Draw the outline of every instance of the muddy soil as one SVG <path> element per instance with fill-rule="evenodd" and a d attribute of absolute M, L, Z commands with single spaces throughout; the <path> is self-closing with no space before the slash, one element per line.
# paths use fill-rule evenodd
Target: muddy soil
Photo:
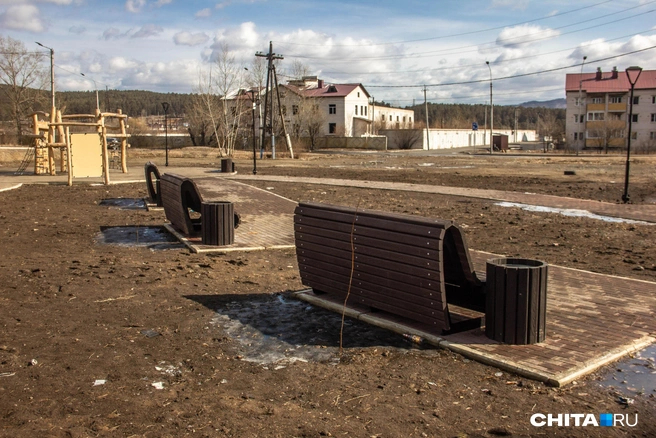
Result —
<path fill-rule="evenodd" d="M 0 193 L 0 327 L 0 436 L 105 437 L 301 437 L 344 436 L 364 437 L 615 436 L 656 436 L 656 393 L 632 396 L 629 405 L 616 390 L 601 386 L 602 372 L 555 389 L 469 360 L 450 352 L 414 344 L 405 337 L 347 320 L 339 353 L 339 316 L 293 300 L 289 292 L 301 290 L 294 250 L 200 255 L 172 245 L 118 245 L 101 234 L 108 227 L 157 227 L 165 221 L 164 212 L 100 204 L 105 199 L 145 197 L 145 184 L 98 186 L 31 185 Z M 433 195 L 298 184 L 256 182 L 258 186 L 295 200 L 312 200 L 456 220 L 464 228 L 470 248 L 656 282 L 656 255 L 653 226 L 604 222 L 497 206 L 491 201 Z M 494 187 L 612 201 L 621 194 L 622 158 L 567 158 L 553 165 L 545 158 L 506 158 L 494 161 L 479 157 L 322 156 L 293 160 L 266 160 L 258 163 L 260 173 L 391 180 L 485 188 Z M 637 427 L 532 427 L 528 419 L 535 413 L 639 414 Z M 646 158 L 636 165 L 631 199 L 647 204 L 654 195 L 653 162 Z M 235 162 L 239 171 L 249 172 L 251 163 L 245 159 Z M 206 165 L 213 159 L 190 157 L 187 164 Z M 574 170 L 577 175 L 565 177 L 563 170 Z"/>

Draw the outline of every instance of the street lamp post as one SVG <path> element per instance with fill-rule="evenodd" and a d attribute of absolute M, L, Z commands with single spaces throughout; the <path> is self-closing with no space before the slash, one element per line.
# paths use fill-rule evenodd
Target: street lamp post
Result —
<path fill-rule="evenodd" d="M 576 127 L 578 134 L 579 138 L 577 143 L 577 147 L 576 154 L 578 155 L 579 151 L 585 147 L 585 143 L 583 143 L 583 147 L 580 147 L 581 143 L 583 139 L 583 135 L 582 135 L 585 130 L 582 132 L 580 131 L 581 117 L 582 95 L 582 75 L 584 64 L 588 56 L 584 56 L 581 66 L 581 70 L 579 84 L 578 107 L 578 115 Z"/>
<path fill-rule="evenodd" d="M 55 101 L 55 94 L 54 71 L 54 49 L 51 48 L 44 45 L 39 42 L 36 42 L 36 44 L 50 51 L 50 62 L 51 84 L 51 106 L 53 109 L 56 108 Z"/>
<path fill-rule="evenodd" d="M 99 96 L 98 89 L 96 81 L 92 78 L 88 78 L 91 79 L 94 84 L 95 91 L 96 97 L 96 109 L 100 110 L 99 109 Z M 87 77 L 84 73 L 80 73 L 81 76 L 86 77 Z"/>
<path fill-rule="evenodd" d="M 256 112 L 257 104 L 259 104 L 259 97 L 257 100 L 255 97 L 255 90 L 251 89 L 250 91 L 251 95 L 252 105 L 252 114 L 253 146 L 253 174 L 255 175 L 257 174 L 256 157 L 257 139 L 255 123 L 256 117 Z"/>
<path fill-rule="evenodd" d="M 169 159 L 168 161 L 169 156 L 168 151 L 168 117 L 169 103 L 167 102 L 162 102 L 162 106 L 165 114 L 165 166 L 169 166 Z"/>
<path fill-rule="evenodd" d="M 486 61 L 486 65 L 488 66 L 490 74 L 490 154 L 494 153 L 493 152 L 493 89 L 492 76 L 491 67 L 489 61 Z"/>
<path fill-rule="evenodd" d="M 634 89 L 643 68 L 636 66 L 631 66 L 625 70 L 628 80 L 631 86 L 630 99 L 629 120 L 627 148 L 627 154 L 625 170 L 625 185 L 622 197 L 623 202 L 625 203 L 629 202 L 630 198 L 628 191 L 629 179 L 630 161 L 630 157 L 632 134 L 633 105 L 634 95 Z"/>

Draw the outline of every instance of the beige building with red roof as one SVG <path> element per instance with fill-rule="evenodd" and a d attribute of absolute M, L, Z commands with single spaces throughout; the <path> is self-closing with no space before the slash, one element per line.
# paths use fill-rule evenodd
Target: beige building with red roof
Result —
<path fill-rule="evenodd" d="M 292 132 L 296 131 L 301 128 L 304 113 L 311 112 L 314 122 L 318 123 L 318 127 L 322 136 L 329 135 L 351 137 L 358 137 L 373 133 L 382 126 L 387 127 L 412 128 L 414 120 L 414 111 L 405 109 L 374 106 L 370 100 L 370 95 L 362 84 L 328 84 L 314 76 L 310 76 L 296 81 L 292 81 L 285 85 L 280 85 L 283 110 L 285 120 Z"/>
<path fill-rule="evenodd" d="M 566 133 L 568 147 L 573 150 L 582 150 L 586 148 L 606 150 L 610 148 L 626 148 L 627 142 L 630 107 L 630 93 L 631 85 L 625 72 L 614 69 L 610 72 L 603 72 L 599 69 L 596 73 L 567 74 L 566 79 Z M 635 84 L 632 116 L 632 148 L 656 148 L 656 70 L 643 70 Z"/>

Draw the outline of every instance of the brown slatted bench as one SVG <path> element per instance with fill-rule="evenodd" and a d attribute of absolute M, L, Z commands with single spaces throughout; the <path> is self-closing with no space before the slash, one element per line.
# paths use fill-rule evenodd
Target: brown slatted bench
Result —
<path fill-rule="evenodd" d="M 146 181 L 147 189 L 149 196 L 150 200 L 158 206 L 161 207 L 162 203 L 159 186 L 159 182 L 161 178 L 159 170 L 156 164 L 150 161 L 145 164 L 144 169 Z"/>
<path fill-rule="evenodd" d="M 196 183 L 190 178 L 174 174 L 163 174 L 159 180 L 160 195 L 166 217 L 174 228 L 189 237 L 197 237 L 200 233 L 202 243 L 208 245 L 229 245 L 234 243 L 234 229 L 238 227 L 241 219 L 239 214 L 234 212 L 234 206 L 232 202 L 222 201 L 204 201 Z"/>
<path fill-rule="evenodd" d="M 185 235 L 190 236 L 198 235 L 201 230 L 201 217 L 192 218 L 190 214 L 190 209 L 200 214 L 201 210 L 202 198 L 197 186 L 192 179 L 179 175 L 166 173 L 162 175 L 160 179 L 160 194 L 166 217 L 173 227 Z"/>
<path fill-rule="evenodd" d="M 484 284 L 474 273 L 463 233 L 452 222 L 406 215 L 315 203 L 300 203 L 295 211 L 295 234 L 298 264 L 303 284 L 312 288 L 315 293 L 342 303 L 351 287 L 347 306 L 362 306 L 409 321 L 433 333 L 444 334 L 481 327 L 481 316 L 475 312 L 485 312 Z M 454 306 L 468 310 L 463 317 L 453 312 Z"/>

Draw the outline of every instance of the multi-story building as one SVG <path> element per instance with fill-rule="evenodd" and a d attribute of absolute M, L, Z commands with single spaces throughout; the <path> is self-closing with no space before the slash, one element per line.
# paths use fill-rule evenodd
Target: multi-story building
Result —
<path fill-rule="evenodd" d="M 567 74 L 566 79 L 566 132 L 568 148 L 572 150 L 582 150 L 588 148 L 607 150 L 611 148 L 626 148 L 630 107 L 630 93 L 631 85 L 625 72 L 614 68 L 611 72 L 605 73 L 598 69 L 596 73 Z M 643 70 L 634 88 L 632 119 L 632 147 L 651 147 L 656 144 L 656 70 Z"/>
<path fill-rule="evenodd" d="M 313 75 L 281 86 L 282 104 L 286 122 L 290 124 L 293 132 L 297 128 L 301 128 L 304 123 L 308 123 L 306 119 L 311 118 L 313 123 L 318 123 L 320 135 L 330 135 L 350 137 L 357 137 L 368 134 L 373 134 L 377 128 L 385 127 L 392 128 L 413 128 L 414 111 L 396 108 L 376 106 L 371 103 L 369 94 L 362 84 L 327 84 Z"/>

